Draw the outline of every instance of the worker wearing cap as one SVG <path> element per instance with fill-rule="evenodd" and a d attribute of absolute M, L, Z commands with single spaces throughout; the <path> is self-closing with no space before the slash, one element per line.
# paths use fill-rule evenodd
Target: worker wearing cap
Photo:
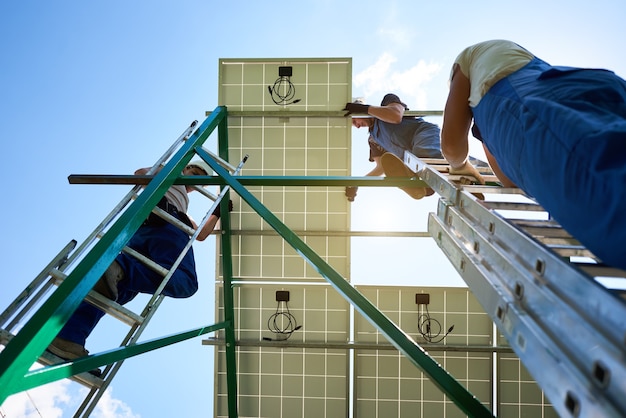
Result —
<path fill-rule="evenodd" d="M 129 302 L 139 293 L 153 294 L 161 284 L 163 277 L 135 258 L 121 251 L 95 286 L 94 290 L 123 305 Z M 171 268 L 189 241 L 187 232 L 151 213 L 126 245 L 167 269 Z M 89 303 L 82 302 L 48 348 L 50 352 L 64 359 L 73 359 L 86 356 L 89 352 L 84 348 L 86 340 L 105 313 Z M 164 288 L 163 295 L 178 298 L 188 298 L 197 292 L 198 285 L 193 248 L 190 248 Z M 186 214 L 189 202 L 188 193 L 195 189 L 189 185 L 172 185 L 157 206 L 194 229 L 198 226 Z M 208 165 L 202 160 L 192 161 L 181 173 L 186 176 L 199 175 L 208 175 L 211 171 Z M 220 216 L 218 205 L 196 238 L 202 242 L 213 230 Z M 147 175 L 149 168 L 135 170 L 135 175 Z"/>
<path fill-rule="evenodd" d="M 403 115 L 408 108 L 397 95 L 389 93 L 384 96 L 380 106 L 369 105 L 358 101 L 346 104 L 347 116 L 352 116 L 352 125 L 357 128 L 365 127 L 369 130 L 370 160 L 376 162 L 376 167 L 366 175 L 371 176 L 378 176 L 384 174 L 388 176 L 411 175 L 411 171 L 403 166 L 404 152 L 408 151 L 417 157 L 426 158 L 442 158 L 440 143 L 440 130 L 438 126 L 419 117 L 407 117 Z M 415 198 L 420 198 L 432 194 L 432 190 L 423 188 L 418 191 L 414 188 L 402 188 Z M 356 194 L 356 187 L 348 187 L 345 194 L 351 202 Z M 409 193 L 409 190 L 417 191 L 417 193 Z M 392 154 L 383 156 L 387 153 Z"/>

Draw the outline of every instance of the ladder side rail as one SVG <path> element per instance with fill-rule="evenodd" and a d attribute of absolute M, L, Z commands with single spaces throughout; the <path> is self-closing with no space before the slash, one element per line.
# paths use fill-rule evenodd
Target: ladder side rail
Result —
<path fill-rule="evenodd" d="M 196 129 L 198 122 L 196 119 L 190 125 L 174 142 L 170 147 L 155 163 L 148 172 L 147 174 L 154 174 L 157 168 L 165 164 L 179 147 L 189 139 Z"/>
<path fill-rule="evenodd" d="M 18 329 L 19 325 L 24 318 L 39 304 L 40 304 L 44 297 L 49 294 L 54 284 L 54 279 L 49 279 L 42 285 L 37 292 L 30 295 L 29 299 L 22 300 L 21 303 L 23 305 L 19 312 L 15 313 L 14 317 L 7 325 L 4 329 L 11 332 Z"/>
<path fill-rule="evenodd" d="M 509 254 L 524 254 L 525 259 L 529 258 L 529 249 L 520 245 L 520 241 L 534 245 L 539 254 L 535 267 L 530 265 L 512 267 L 508 273 L 520 271 L 531 271 L 542 265 L 541 278 L 547 286 L 536 293 L 535 297 L 554 291 L 552 303 L 541 301 L 533 305 L 538 312 L 529 311 L 529 301 L 522 308 L 522 314 L 534 314 L 540 319 L 538 324 L 556 341 L 567 341 L 560 351 L 566 351 L 565 356 L 571 361 L 570 366 L 579 370 L 584 382 L 593 381 L 604 389 L 601 396 L 605 395 L 622 410 L 626 411 L 622 395 L 626 389 L 626 385 L 622 383 L 626 377 L 622 359 L 624 352 L 621 344 L 625 329 L 621 321 L 612 322 L 598 334 L 598 310 L 605 314 L 599 317 L 622 318 L 626 316 L 625 304 L 589 277 L 584 277 L 570 265 L 566 263 L 552 251 L 505 220 L 498 223 L 493 219 L 502 219 L 498 213 L 488 208 L 486 202 L 479 202 L 462 186 L 453 184 L 439 172 L 423 167 L 422 172 L 425 181 L 429 178 L 439 192 L 443 192 L 456 206 L 446 207 L 439 215 L 446 226 L 452 224 L 454 217 L 450 215 L 458 208 L 461 217 L 468 222 L 466 233 L 473 237 L 479 227 L 482 231 L 488 231 L 489 237 L 483 244 L 494 243 L 501 244 L 515 240 L 515 248 L 504 249 Z M 610 307 L 595 308 L 589 315 L 586 307 L 577 305 L 581 295 L 587 295 L 589 299 L 605 301 Z M 472 246 L 476 252 L 485 250 L 475 241 L 459 244 L 459 249 L 470 253 Z M 517 281 L 507 291 L 524 293 L 525 288 L 530 289 L 534 283 L 531 278 L 525 286 Z M 495 230 L 501 232 L 507 226 L 515 236 L 496 239 L 493 235 Z M 545 282 L 547 256 L 552 258 L 550 265 L 558 266 L 549 270 L 552 280 Z M 578 329 L 576 341 L 572 340 L 571 329 Z M 558 318 L 547 324 L 540 323 L 546 318 L 551 319 Z M 565 299 L 559 289 L 567 288 Z M 540 367 L 535 372 L 545 374 L 545 370 Z M 563 276 L 568 277 L 569 283 L 563 283 Z M 588 357 L 590 352 L 594 353 L 595 359 Z M 520 257 L 509 257 L 513 260 L 519 261 Z M 563 267 L 571 270 L 564 274 Z M 537 381 L 545 380 L 542 375 Z M 554 306 L 554 299 L 560 303 Z M 507 339 L 509 340 L 515 336 L 509 335 Z M 571 397 L 565 400 L 572 403 Z M 582 340 L 589 344 L 580 344 Z M 532 357 L 527 357 L 528 361 L 532 361 Z M 537 306 L 547 309 L 542 311 Z M 458 230 L 454 236 L 458 237 Z"/>
<path fill-rule="evenodd" d="M 622 395 L 626 390 L 626 368 L 623 363 L 624 349 L 608 335 L 599 331 L 593 316 L 586 315 L 587 311 L 563 298 L 546 277 L 547 270 L 559 278 L 577 276 L 579 281 L 591 286 L 580 286 L 589 293 L 579 293 L 590 298 L 600 298 L 609 304 L 616 298 L 596 282 L 584 276 L 573 267 L 561 262 L 560 258 L 553 254 L 546 258 L 549 252 L 530 238 L 513 229 L 505 232 L 498 222 L 493 230 L 484 229 L 462 213 L 457 207 L 447 206 L 443 218 L 448 220 L 446 227 L 450 229 L 467 254 L 471 252 L 474 260 L 490 272 L 494 287 L 505 289 L 511 295 L 510 300 L 524 316 L 524 320 L 532 323 L 532 329 L 539 329 L 551 342 L 550 352 L 554 353 L 563 362 L 568 362 L 570 368 L 576 368 L 586 382 L 594 382 L 601 392 L 592 395 L 606 397 L 622 411 L 626 411 L 626 400 Z M 517 351 L 529 349 L 526 336 L 530 329 L 523 333 L 509 335 L 507 339 Z M 615 304 L 618 309 L 611 312 L 616 316 L 626 316 L 626 305 Z M 539 272 L 532 262 L 540 256 L 545 264 L 545 271 Z M 535 376 L 538 382 L 554 379 L 558 380 L 558 376 Z M 535 373 L 542 374 L 542 368 L 535 366 Z M 514 250 L 505 244 L 515 242 Z M 494 321 L 501 326 L 503 322 L 494 317 Z M 525 257 L 510 256 L 519 253 Z M 531 370 L 533 365 L 526 364 Z"/>
<path fill-rule="evenodd" d="M 494 274 L 467 246 L 466 241 L 458 239 L 457 232 L 448 227 L 446 222 L 434 214 L 429 214 L 429 229 L 438 244 L 467 284 L 512 347 L 524 365 L 534 378 L 560 416 L 594 416 L 617 417 L 622 416 L 616 408 L 603 397 L 600 388 L 589 384 L 587 377 L 566 357 L 561 357 L 559 349 L 549 335 L 545 333 L 543 328 L 539 327 L 524 310 L 520 302 L 506 286 L 501 285 L 500 281 L 504 276 Z"/>
<path fill-rule="evenodd" d="M 515 253 L 524 254 L 525 259 L 530 259 L 535 264 L 529 267 L 537 271 L 545 285 L 562 300 L 582 313 L 590 323 L 593 323 L 596 329 L 603 334 L 617 347 L 623 347 L 624 339 L 626 332 L 626 304 L 622 301 L 609 293 L 591 277 L 576 269 L 574 265 L 566 261 L 533 238 L 503 219 L 499 214 L 489 210 L 477 202 L 471 194 L 461 193 L 459 209 L 463 214 L 485 230 L 493 230 L 495 235 L 505 237 L 498 241 L 499 245 L 506 246 L 506 242 L 515 242 Z M 585 295 L 585 303 L 581 303 L 581 295 Z"/>
<path fill-rule="evenodd" d="M 580 307 L 586 314 L 587 320 L 596 323 L 596 327 L 604 333 L 612 341 L 615 346 L 622 346 L 626 332 L 626 315 L 615 315 L 615 312 L 624 311 L 624 303 L 609 293 L 591 278 L 576 270 L 568 263 L 514 225 L 506 221 L 500 214 L 487 208 L 468 192 L 462 191 L 465 187 L 449 182 L 444 175 L 426 166 L 422 172 L 422 179 L 440 194 L 445 201 L 459 208 L 463 215 L 470 218 L 474 224 L 479 225 L 485 230 L 498 230 L 500 234 L 512 234 L 506 238 L 509 243 L 514 239 L 516 244 L 515 252 L 523 255 L 535 254 L 536 262 L 544 266 L 548 257 L 555 268 L 542 272 L 543 278 L 561 299 L 566 299 L 571 306 L 579 306 L 580 295 L 585 295 L 592 300 L 597 301 L 593 306 L 586 305 Z M 563 277 L 562 267 L 567 269 L 567 274 Z"/>
<path fill-rule="evenodd" d="M 75 247 L 77 241 L 71 240 L 53 259 L 17 297 L 0 315 L 0 328 L 5 327 L 5 323 L 11 318 L 14 320 L 6 326 L 7 331 L 12 331 L 18 322 L 29 312 L 32 307 L 46 292 L 50 284 L 44 284 L 45 279 L 48 277 L 48 273 L 51 269 L 60 267 L 66 264 L 69 254 Z M 27 305 L 16 316 L 16 312 L 23 304 Z M 43 284 L 43 288 L 37 293 L 34 293 L 36 289 L 40 288 Z M 36 295 L 31 298 L 32 294 Z"/>

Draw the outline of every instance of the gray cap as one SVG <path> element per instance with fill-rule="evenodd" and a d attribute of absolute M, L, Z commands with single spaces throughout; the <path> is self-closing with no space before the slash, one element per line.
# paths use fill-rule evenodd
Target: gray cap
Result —
<path fill-rule="evenodd" d="M 381 106 L 385 106 L 391 103 L 398 103 L 402 105 L 405 109 L 405 110 L 409 110 L 409 109 L 405 103 L 401 101 L 399 97 L 395 94 L 389 93 L 384 96 L 381 102 Z"/>

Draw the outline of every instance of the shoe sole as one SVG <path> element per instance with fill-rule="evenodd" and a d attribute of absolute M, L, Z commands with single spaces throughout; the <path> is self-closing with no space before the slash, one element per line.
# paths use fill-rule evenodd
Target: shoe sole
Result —
<path fill-rule="evenodd" d="M 50 346 L 45 350 L 65 361 L 75 360 L 81 357 L 75 354 L 53 346 Z M 100 378 L 102 375 L 102 371 L 98 368 L 87 371 L 94 376 Z"/>
<path fill-rule="evenodd" d="M 74 360 L 79 358 L 81 357 L 77 355 L 54 346 L 48 346 L 47 351 L 64 360 Z"/>

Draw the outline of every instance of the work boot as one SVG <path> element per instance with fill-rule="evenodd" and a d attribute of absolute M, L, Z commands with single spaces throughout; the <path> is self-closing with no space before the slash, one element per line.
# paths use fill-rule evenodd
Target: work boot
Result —
<path fill-rule="evenodd" d="M 60 337 L 56 337 L 47 348 L 49 352 L 64 360 L 75 360 L 75 359 L 87 356 L 89 353 L 84 347 L 77 343 L 64 339 Z M 102 373 L 101 370 L 96 368 L 88 372 L 96 377 L 100 377 Z"/>
<path fill-rule="evenodd" d="M 51 343 L 48 347 L 47 350 L 59 357 L 65 360 L 73 360 L 78 358 L 87 356 L 89 353 L 84 347 L 77 343 L 64 339 L 60 337 L 56 337 Z"/>
<path fill-rule="evenodd" d="M 389 177 L 415 177 L 418 175 L 408 168 L 401 159 L 391 153 L 384 153 L 381 158 L 381 163 L 386 176 Z M 419 199 L 434 194 L 434 191 L 428 187 L 401 187 L 399 188 L 415 199 Z"/>
<path fill-rule="evenodd" d="M 114 301 L 116 301 L 118 297 L 118 293 L 117 284 L 124 279 L 124 272 L 117 261 L 114 261 L 108 268 L 93 288 L 93 290 Z"/>

